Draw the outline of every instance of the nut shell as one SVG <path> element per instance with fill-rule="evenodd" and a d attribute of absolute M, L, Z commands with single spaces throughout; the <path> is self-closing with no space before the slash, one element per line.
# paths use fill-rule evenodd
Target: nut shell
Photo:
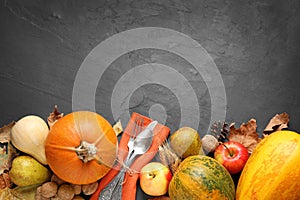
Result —
<path fill-rule="evenodd" d="M 210 153 L 214 151 L 219 144 L 218 140 L 212 135 L 205 135 L 202 139 L 202 146 L 205 152 Z"/>
<path fill-rule="evenodd" d="M 94 182 L 94 183 L 83 185 L 82 186 L 82 192 L 86 195 L 90 195 L 92 194 L 97 190 L 98 186 L 98 182 Z"/>
<path fill-rule="evenodd" d="M 64 184 L 60 186 L 57 193 L 57 197 L 61 200 L 68 200 L 73 199 L 74 195 L 75 196 L 73 188 L 68 184 Z"/>
<path fill-rule="evenodd" d="M 56 183 L 54 182 L 47 182 L 45 183 L 41 186 L 41 187 L 40 191 L 43 197 L 49 198 L 55 196 L 58 190 L 58 187 Z"/>

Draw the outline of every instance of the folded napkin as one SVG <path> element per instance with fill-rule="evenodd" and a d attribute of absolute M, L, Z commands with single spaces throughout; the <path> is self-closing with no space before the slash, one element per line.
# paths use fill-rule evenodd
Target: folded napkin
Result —
<path fill-rule="evenodd" d="M 140 172 L 141 168 L 151 161 L 154 157 L 158 151 L 158 147 L 163 143 L 168 136 L 170 132 L 169 128 L 161 124 L 157 124 L 153 132 L 154 133 L 153 137 L 153 141 L 151 146 L 149 150 L 144 154 L 136 158 L 130 167 L 131 170 L 125 173 L 124 182 L 122 186 L 122 200 L 136 200 L 136 189 L 137 181 L 139 176 L 138 172 Z M 134 126 L 136 117 L 141 117 L 143 120 L 143 127 L 145 127 L 153 120 L 138 113 L 133 112 L 131 118 L 128 123 L 124 131 L 121 139 L 119 144 L 118 153 L 118 160 L 122 161 L 126 159 L 128 153 L 128 149 L 127 144 L 130 138 L 131 133 L 133 133 Z M 106 175 L 99 181 L 99 185 L 96 192 L 91 196 L 90 200 L 98 200 L 99 196 L 101 192 L 110 182 L 118 173 L 122 166 L 122 162 L 120 162 L 110 170 L 107 175 Z"/>

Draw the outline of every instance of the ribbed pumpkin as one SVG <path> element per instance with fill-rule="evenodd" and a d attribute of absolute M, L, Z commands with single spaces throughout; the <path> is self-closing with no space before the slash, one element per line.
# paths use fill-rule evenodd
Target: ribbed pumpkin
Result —
<path fill-rule="evenodd" d="M 246 200 L 250 199 L 257 200 L 300 200 L 300 135 L 291 131 L 278 131 L 263 139 L 257 146 L 250 157 L 245 166 L 239 179 L 236 196 L 236 200 Z"/>
<path fill-rule="evenodd" d="M 228 171 L 220 164 L 214 159 L 210 157 L 206 156 L 198 155 L 190 156 L 183 160 L 179 167 L 176 171 L 172 178 L 170 183 L 168 192 L 171 200 L 205 200 L 209 199 L 214 200 L 234 200 L 235 196 L 235 186 L 233 181 Z"/>
<path fill-rule="evenodd" d="M 51 129 L 46 139 L 45 145 L 46 159 L 52 171 L 60 178 L 65 181 L 75 184 L 87 184 L 92 183 L 98 180 L 108 173 L 116 160 L 117 144 L 117 138 L 111 124 L 105 119 L 97 113 L 88 111 L 78 111 L 69 114 L 58 120 Z"/>

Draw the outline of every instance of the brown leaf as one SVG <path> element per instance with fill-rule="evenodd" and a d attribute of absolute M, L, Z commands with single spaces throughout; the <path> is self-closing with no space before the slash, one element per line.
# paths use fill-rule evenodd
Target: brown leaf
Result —
<path fill-rule="evenodd" d="M 10 140 L 10 136 L 11 128 L 15 125 L 15 121 L 11 122 L 11 123 L 0 128 L 0 174 L 2 174 L 5 170 L 9 170 L 9 169 L 11 166 L 12 159 L 17 155 L 17 150 L 11 145 Z"/>
<path fill-rule="evenodd" d="M 114 131 L 116 135 L 117 136 L 123 132 L 123 129 L 121 121 L 120 120 L 114 124 L 113 127 Z"/>
<path fill-rule="evenodd" d="M 57 105 L 55 105 L 54 110 L 53 109 L 52 113 L 50 113 L 47 119 L 48 124 L 50 129 L 51 129 L 51 128 L 57 121 L 58 120 L 63 117 L 63 113 L 60 113 L 58 110 Z"/>
<path fill-rule="evenodd" d="M 238 142 L 242 144 L 247 148 L 249 153 L 253 153 L 252 152 L 256 146 L 260 141 L 259 135 L 256 131 L 257 125 L 256 126 L 256 121 L 255 119 L 251 119 L 245 124 L 244 122 L 237 130 L 234 126 L 234 124 L 230 125 L 230 133 L 229 138 L 228 136 L 229 141 L 234 141 Z"/>
<path fill-rule="evenodd" d="M 11 128 L 15 125 L 15 121 L 14 121 L 10 123 L 9 124 L 4 126 L 0 128 L 0 141 L 1 143 L 5 142 L 9 142 L 10 140 L 10 134 Z"/>
<path fill-rule="evenodd" d="M 13 184 L 11 180 L 10 179 L 9 173 L 8 172 L 4 172 L 4 173 L 0 175 L 0 190 L 1 190 L 7 187 L 10 188 L 11 188 Z"/>
<path fill-rule="evenodd" d="M 280 114 L 277 114 L 271 119 L 266 127 L 263 132 L 263 136 L 269 135 L 270 134 L 276 131 L 277 131 L 288 128 L 289 119 L 289 115 L 285 112 L 284 112 Z"/>

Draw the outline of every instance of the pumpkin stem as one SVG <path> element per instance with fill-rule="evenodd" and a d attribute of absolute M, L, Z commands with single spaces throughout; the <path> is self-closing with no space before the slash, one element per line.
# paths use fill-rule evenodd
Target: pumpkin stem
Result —
<path fill-rule="evenodd" d="M 93 144 L 91 144 L 85 141 L 82 141 L 80 145 L 76 148 L 76 152 L 77 154 L 79 159 L 80 159 L 85 163 L 86 163 L 94 159 L 95 159 L 96 153 L 97 153 L 97 149 L 95 145 Z"/>
<path fill-rule="evenodd" d="M 55 145 L 51 145 L 51 147 L 59 149 L 72 151 L 76 151 L 77 150 L 73 147 L 66 147 Z"/>

